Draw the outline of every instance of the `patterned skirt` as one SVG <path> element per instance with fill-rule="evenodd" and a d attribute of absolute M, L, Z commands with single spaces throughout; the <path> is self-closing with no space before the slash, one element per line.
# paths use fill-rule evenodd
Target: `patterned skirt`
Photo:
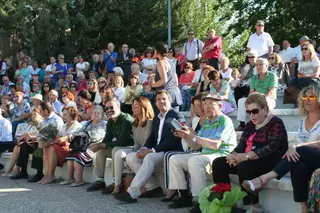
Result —
<path fill-rule="evenodd" d="M 318 170 L 315 170 L 311 178 L 309 192 L 308 205 L 309 209 L 308 212 L 313 213 L 319 213 L 320 211 L 320 169 L 316 169 Z"/>
<path fill-rule="evenodd" d="M 95 153 L 94 153 L 90 150 L 88 149 L 84 152 L 70 152 L 68 156 L 66 158 L 67 161 L 71 161 L 70 160 L 78 162 L 80 164 L 85 167 L 89 167 L 92 166 L 93 162 L 93 158 L 95 157 Z"/>

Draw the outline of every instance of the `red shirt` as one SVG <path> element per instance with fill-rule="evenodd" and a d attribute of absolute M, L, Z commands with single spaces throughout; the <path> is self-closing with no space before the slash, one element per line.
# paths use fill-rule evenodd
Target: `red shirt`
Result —
<path fill-rule="evenodd" d="M 204 53 L 204 57 L 205 59 L 218 58 L 218 59 L 221 58 L 222 52 L 222 40 L 220 36 L 216 36 L 212 38 L 205 42 L 205 44 L 203 48 L 205 49 L 208 45 L 213 44 L 215 43 L 216 45 L 215 47 L 207 52 Z"/>
<path fill-rule="evenodd" d="M 195 73 L 193 70 L 189 75 L 188 77 L 186 74 L 187 73 L 182 74 L 179 79 L 179 83 L 192 83 L 193 78 L 194 78 Z"/>

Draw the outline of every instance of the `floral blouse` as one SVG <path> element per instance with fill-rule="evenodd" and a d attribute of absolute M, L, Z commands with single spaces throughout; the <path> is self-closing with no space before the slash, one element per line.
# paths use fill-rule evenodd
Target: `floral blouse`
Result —
<path fill-rule="evenodd" d="M 91 123 L 88 124 L 87 122 L 79 131 L 77 131 L 72 134 L 77 134 L 83 132 L 87 134 L 89 138 L 91 144 L 92 143 L 101 143 L 103 140 L 105 136 L 106 132 L 106 122 L 104 121 L 102 121 L 98 124 L 93 124 L 92 121 L 87 121 Z"/>
<path fill-rule="evenodd" d="M 29 103 L 25 101 L 22 105 L 20 109 L 17 103 L 14 103 L 12 108 L 10 109 L 9 110 L 11 116 L 12 114 L 12 118 L 18 118 L 22 116 L 22 114 L 29 113 L 31 113 L 31 108 Z"/>
<path fill-rule="evenodd" d="M 210 93 L 219 93 L 220 96 L 227 95 L 228 95 L 228 99 L 227 101 L 235 108 L 237 107 L 236 102 L 231 88 L 229 83 L 227 81 L 223 80 L 221 82 L 221 86 L 220 91 L 216 91 L 218 90 L 210 84 Z"/>

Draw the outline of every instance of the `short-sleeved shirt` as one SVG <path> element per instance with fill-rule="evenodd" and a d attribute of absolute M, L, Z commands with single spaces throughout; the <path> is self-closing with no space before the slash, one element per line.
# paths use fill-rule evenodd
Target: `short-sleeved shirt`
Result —
<path fill-rule="evenodd" d="M 12 109 L 9 110 L 11 115 L 12 115 L 12 118 L 18 118 L 22 116 L 22 114 L 29 113 L 31 113 L 31 108 L 28 102 L 26 101 L 24 101 L 20 109 L 16 103 L 15 102 L 12 108 Z"/>
<path fill-rule="evenodd" d="M 264 55 L 268 53 L 269 49 L 270 46 L 274 46 L 274 42 L 273 42 L 272 38 L 269 33 L 265 32 L 263 32 L 263 33 L 259 35 L 256 33 L 252 34 L 249 38 L 249 40 L 247 46 L 249 48 L 252 50 L 257 52 L 258 57 Z"/>
<path fill-rule="evenodd" d="M 236 136 L 232 120 L 227 116 L 222 113 L 220 113 L 217 117 L 213 123 L 207 118 L 204 123 L 198 134 L 198 136 L 214 140 L 221 140 L 222 142 L 219 148 L 220 149 L 214 150 L 216 149 L 210 149 L 206 147 L 202 147 L 202 154 L 219 154 L 226 155 L 230 153 L 236 146 L 237 145 Z"/>
<path fill-rule="evenodd" d="M 193 80 L 195 75 L 195 72 L 192 71 L 189 75 L 188 77 L 185 73 L 180 76 L 179 81 L 180 84 L 185 84 L 192 83 Z M 190 86 L 185 85 L 183 86 L 182 87 L 183 90 L 190 89 Z"/>
<path fill-rule="evenodd" d="M 318 121 L 308 132 L 305 127 L 305 123 L 306 117 L 305 117 L 301 120 L 300 125 L 300 126 L 297 133 L 297 138 L 300 143 L 305 143 L 307 142 L 319 140 L 320 132 L 320 121 Z"/>
<path fill-rule="evenodd" d="M 210 93 L 216 93 L 218 92 L 220 96 L 223 96 L 224 94 L 228 94 L 228 102 L 234 107 L 238 106 L 236 104 L 236 102 L 230 85 L 227 81 L 223 80 L 221 82 L 221 87 L 219 92 L 217 91 L 215 87 L 213 87 L 210 83 Z"/>
<path fill-rule="evenodd" d="M 272 87 L 273 88 L 277 88 L 277 82 L 278 82 L 277 78 L 275 74 L 269 71 L 267 71 L 265 78 L 266 79 L 261 80 L 259 79 L 259 75 L 257 74 L 252 77 L 250 84 L 250 89 L 254 89 L 255 91 L 266 95 Z M 276 99 L 277 97 L 276 90 L 273 90 L 271 97 L 271 98 Z"/>
<path fill-rule="evenodd" d="M 51 125 L 56 126 L 59 131 L 61 131 L 62 127 L 63 127 L 64 123 L 61 117 L 56 114 L 52 112 L 49 116 L 49 117 L 43 120 L 42 125 L 43 127 Z"/>
<path fill-rule="evenodd" d="M 224 72 L 221 70 L 219 70 L 219 72 L 223 79 L 231 79 L 232 77 L 232 69 L 230 68 L 228 68 L 226 72 Z"/>
<path fill-rule="evenodd" d="M 314 74 L 314 69 L 315 67 L 319 67 L 320 66 L 320 62 L 318 58 L 316 57 L 314 58 L 310 61 L 311 60 L 307 61 L 299 61 L 298 67 L 298 71 L 304 73 L 306 75 L 310 75 Z"/>
<path fill-rule="evenodd" d="M 118 53 L 116 52 L 111 52 L 111 54 L 110 55 L 106 54 L 104 54 L 104 60 L 105 60 L 107 64 L 107 68 L 108 72 L 111 72 L 116 65 L 116 62 L 114 62 L 111 60 L 111 55 L 115 60 L 116 61 L 117 59 Z"/>

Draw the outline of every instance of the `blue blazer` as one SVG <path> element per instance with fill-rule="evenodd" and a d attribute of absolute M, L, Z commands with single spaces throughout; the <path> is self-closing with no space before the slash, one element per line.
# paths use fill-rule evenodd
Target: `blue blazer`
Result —
<path fill-rule="evenodd" d="M 183 151 L 182 145 L 181 142 L 181 138 L 177 137 L 176 138 L 170 129 L 169 126 L 165 121 L 169 118 L 174 118 L 178 120 L 180 122 L 185 122 L 185 120 L 183 116 L 180 112 L 177 112 L 172 109 L 170 109 L 166 115 L 165 120 L 162 131 L 161 139 L 158 145 L 157 143 L 158 137 L 158 133 L 160 122 L 159 116 L 155 116 L 155 118 L 153 122 L 152 127 L 151 133 L 144 146 L 147 148 L 151 149 L 152 148 L 157 152 L 179 151 Z"/>

